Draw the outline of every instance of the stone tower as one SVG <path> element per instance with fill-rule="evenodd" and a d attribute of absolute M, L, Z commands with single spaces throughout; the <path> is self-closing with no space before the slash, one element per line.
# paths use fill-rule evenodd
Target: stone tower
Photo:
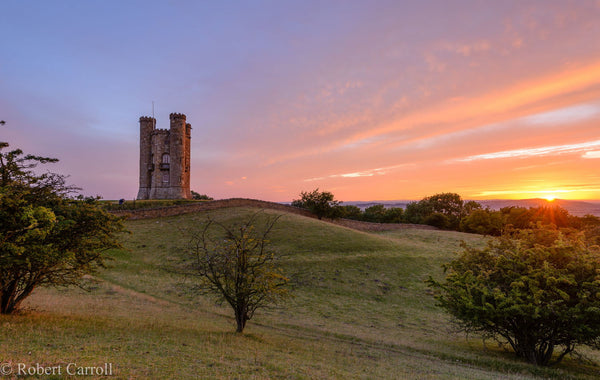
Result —
<path fill-rule="evenodd" d="M 191 125 L 186 123 L 186 118 L 185 114 L 170 113 L 170 129 L 156 129 L 156 120 L 151 117 L 140 117 L 140 165 L 139 188 L 137 199 L 191 199 L 190 182 L 190 153 Z"/>

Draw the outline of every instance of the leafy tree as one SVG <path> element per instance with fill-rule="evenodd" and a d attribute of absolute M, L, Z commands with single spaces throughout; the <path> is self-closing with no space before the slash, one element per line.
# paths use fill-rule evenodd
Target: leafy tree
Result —
<path fill-rule="evenodd" d="M 489 209 L 475 209 L 462 219 L 460 226 L 461 231 L 485 235 L 500 236 L 503 228 L 502 214 L 498 211 L 494 211 Z"/>
<path fill-rule="evenodd" d="M 384 223 L 386 218 L 386 211 L 385 206 L 381 204 L 377 204 L 369 207 L 365 209 L 362 218 L 364 221 L 378 223 Z"/>
<path fill-rule="evenodd" d="M 502 212 L 505 224 L 520 229 L 527 229 L 534 225 L 540 223 L 543 225 L 553 225 L 560 228 L 569 227 L 572 218 L 566 210 L 558 206 L 545 206 L 527 208 L 510 206 L 503 208 L 500 211 Z"/>
<path fill-rule="evenodd" d="M 463 202 L 462 198 L 457 193 L 439 193 L 422 199 L 421 201 L 409 203 L 406 208 L 403 219 L 408 223 L 427 224 L 446 229 L 459 230 L 461 219 L 473 211 L 482 208 L 480 204 L 474 201 Z M 437 214 L 443 215 L 443 217 Z"/>
<path fill-rule="evenodd" d="M 192 190 L 192 192 L 191 190 L 192 199 L 197 200 L 213 200 L 213 198 L 205 194 L 200 194 Z"/>
<path fill-rule="evenodd" d="M 334 199 L 334 195 L 330 192 L 324 191 L 320 192 L 318 188 L 310 192 L 301 192 L 299 200 L 293 200 L 291 206 L 307 209 L 316 215 L 320 220 L 324 217 L 335 217 L 334 211 L 340 202 Z"/>
<path fill-rule="evenodd" d="M 433 211 L 432 206 L 427 202 L 422 200 L 417 202 L 410 202 L 408 203 L 404 212 L 404 219 L 407 223 L 420 224 L 424 224 L 425 220 Z"/>
<path fill-rule="evenodd" d="M 360 208 L 354 205 L 337 205 L 335 208 L 335 213 L 337 217 L 356 220 L 361 220 L 362 218 L 362 212 Z"/>
<path fill-rule="evenodd" d="M 465 201 L 462 207 L 461 213 L 461 217 L 464 217 L 469 215 L 474 211 L 483 209 L 483 206 L 479 203 L 475 201 L 470 200 L 470 201 Z"/>
<path fill-rule="evenodd" d="M 547 365 L 559 362 L 581 344 L 600 349 L 600 252 L 597 248 L 586 248 L 579 235 L 566 236 L 557 229 L 545 228 L 519 231 L 511 236 L 507 235 L 491 240 L 486 248 L 480 249 L 465 246 L 462 254 L 444 267 L 447 273 L 444 281 L 440 283 L 430 278 L 428 283 L 438 291 L 437 298 L 439 305 L 455 317 L 461 329 L 467 332 L 477 332 L 500 341 L 508 342 L 517 356 L 537 365 Z"/>
<path fill-rule="evenodd" d="M 439 212 L 435 212 L 430 214 L 425 218 L 424 223 L 425 224 L 436 227 L 442 229 L 447 229 L 450 227 L 451 223 L 449 217 L 442 213 Z"/>
<path fill-rule="evenodd" d="M 532 219 L 532 214 L 527 208 L 523 207 L 510 206 L 499 209 L 502 214 L 503 214 L 504 224 L 519 229 L 526 229 L 531 227 Z"/>
<path fill-rule="evenodd" d="M 285 298 L 289 294 L 286 286 L 289 281 L 277 264 L 279 258 L 274 251 L 270 249 L 267 237 L 279 217 L 267 219 L 260 230 L 254 227 L 258 217 L 258 212 L 245 221 L 237 225 L 229 225 L 210 219 L 206 221 L 201 229 L 192 235 L 190 251 L 194 260 L 191 266 L 192 273 L 199 278 L 198 288 L 214 295 L 221 301 L 227 302 L 233 308 L 238 333 L 242 333 L 248 320 L 252 318 L 256 310 Z"/>
<path fill-rule="evenodd" d="M 393 207 L 385 210 L 384 222 L 387 223 L 402 223 L 403 219 L 404 212 L 402 208 L 397 207 Z"/>
<path fill-rule="evenodd" d="M 98 208 L 94 202 L 75 200 L 68 196 L 76 189 L 66 185 L 64 177 L 53 173 L 38 175 L 32 170 L 39 164 L 56 162 L 56 159 L 23 154 L 21 150 L 2 152 L 4 148 L 8 147 L 8 143 L 0 143 L 0 269 L 0 313 L 7 314 L 18 310 L 20 305 L 38 286 L 59 285 L 78 285 L 84 274 L 90 273 L 103 265 L 102 251 L 118 246 L 117 233 L 124 229 L 120 219 Z"/>
<path fill-rule="evenodd" d="M 457 230 L 463 215 L 463 202 L 459 194 L 453 193 L 440 193 L 426 198 L 422 201 L 428 203 L 434 213 L 439 213 L 445 215 L 448 220 L 448 224 L 447 228 Z"/>

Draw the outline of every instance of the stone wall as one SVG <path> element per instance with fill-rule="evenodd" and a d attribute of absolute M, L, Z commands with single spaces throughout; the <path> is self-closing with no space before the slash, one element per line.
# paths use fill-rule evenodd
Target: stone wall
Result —
<path fill-rule="evenodd" d="M 306 210 L 290 206 L 277 203 L 258 200 L 238 198 L 219 200 L 198 202 L 150 209 L 130 210 L 123 210 L 111 211 L 111 213 L 120 216 L 126 216 L 129 220 L 156 218 L 179 215 L 198 212 L 223 208 L 234 207 L 247 207 L 280 210 L 286 212 L 298 214 L 309 217 L 313 217 L 313 214 Z"/>

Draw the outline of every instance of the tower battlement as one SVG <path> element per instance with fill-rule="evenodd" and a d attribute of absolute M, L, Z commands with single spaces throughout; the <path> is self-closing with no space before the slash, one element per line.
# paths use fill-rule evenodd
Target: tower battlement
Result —
<path fill-rule="evenodd" d="M 181 119 L 186 120 L 186 116 L 185 114 L 175 113 L 171 113 L 170 115 L 170 119 Z"/>
<path fill-rule="evenodd" d="M 186 115 L 178 113 L 170 113 L 170 129 L 156 129 L 156 119 L 145 116 L 139 117 L 140 131 L 140 170 L 138 199 L 191 199 L 190 182 L 190 153 L 191 125 L 186 122 Z"/>

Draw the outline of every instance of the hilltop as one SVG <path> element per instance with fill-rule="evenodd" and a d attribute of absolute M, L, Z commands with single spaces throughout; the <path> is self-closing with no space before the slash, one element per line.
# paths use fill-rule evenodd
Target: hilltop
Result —
<path fill-rule="evenodd" d="M 271 236 L 274 247 L 285 256 L 282 266 L 292 279 L 294 299 L 274 309 L 260 311 L 248 324 L 244 336 L 236 335 L 229 310 L 202 296 L 192 296 L 188 289 L 193 280 L 178 273 L 177 268 L 187 243 L 185 230 L 198 225 L 208 216 L 227 222 L 241 220 L 257 210 L 246 206 L 197 211 L 190 213 L 126 221 L 131 234 L 124 235 L 124 249 L 110 251 L 110 266 L 91 279 L 92 291 L 41 289 L 28 300 L 29 311 L 25 315 L 2 316 L 0 357 L 9 357 L 16 362 L 53 364 L 71 361 L 92 365 L 112 362 L 117 378 L 380 378 L 465 379 L 594 378 L 600 370 L 598 365 L 569 359 L 557 369 L 538 368 L 516 360 L 491 342 L 483 343 L 479 337 L 454 334 L 448 317 L 437 307 L 424 282 L 429 275 L 439 278 L 442 274 L 441 264 L 451 260 L 463 240 L 476 246 L 486 243 L 482 236 L 447 231 L 412 229 L 375 232 L 363 232 L 282 210 L 265 210 L 265 214 L 283 214 Z M 589 358 L 600 364 L 598 352 L 583 351 Z"/>

